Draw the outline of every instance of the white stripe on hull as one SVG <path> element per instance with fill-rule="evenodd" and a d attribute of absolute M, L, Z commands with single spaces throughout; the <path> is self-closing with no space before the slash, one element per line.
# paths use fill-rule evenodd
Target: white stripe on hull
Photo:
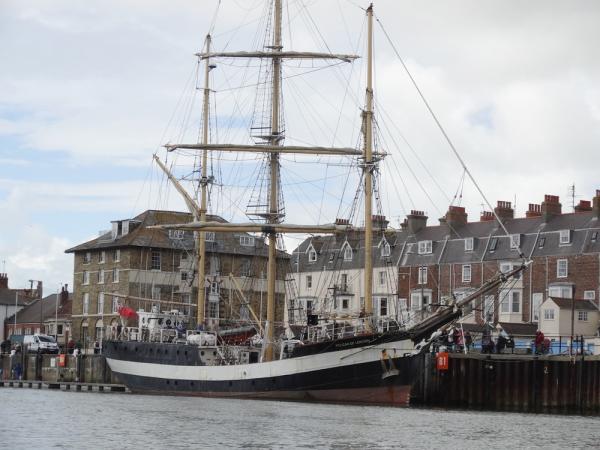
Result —
<path fill-rule="evenodd" d="M 268 362 L 226 366 L 188 366 L 137 362 L 107 358 L 107 362 L 113 372 L 136 376 L 177 380 L 222 381 L 244 380 L 283 376 L 377 361 L 381 359 L 381 352 L 385 349 L 389 357 L 400 357 L 414 348 L 411 340 L 402 340 L 371 346 L 348 349 Z"/>

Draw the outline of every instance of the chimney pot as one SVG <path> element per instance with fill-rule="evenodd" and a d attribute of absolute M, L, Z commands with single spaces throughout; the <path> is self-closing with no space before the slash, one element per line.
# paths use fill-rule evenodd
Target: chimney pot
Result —
<path fill-rule="evenodd" d="M 574 209 L 576 213 L 591 211 L 592 211 L 592 206 L 590 201 L 588 200 L 580 200 L 578 205 L 576 205 Z"/>
<path fill-rule="evenodd" d="M 529 204 L 528 210 L 526 213 L 526 218 L 540 217 L 542 214 L 541 205 L 539 204 Z"/>
<path fill-rule="evenodd" d="M 490 221 L 494 220 L 494 214 L 490 211 L 482 211 L 480 217 L 480 221 Z"/>

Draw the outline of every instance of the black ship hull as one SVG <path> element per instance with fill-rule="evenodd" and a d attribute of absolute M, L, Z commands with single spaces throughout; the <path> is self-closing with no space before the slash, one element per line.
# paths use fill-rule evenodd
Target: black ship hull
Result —
<path fill-rule="evenodd" d="M 202 354 L 210 349 L 182 344 L 159 344 L 155 343 L 107 341 L 104 347 L 105 356 L 111 368 L 133 393 L 284 400 L 409 406 L 411 387 L 415 378 L 414 358 L 401 352 L 409 349 L 410 341 L 397 341 L 381 344 L 326 351 L 322 353 L 262 363 L 210 366 L 204 364 Z"/>

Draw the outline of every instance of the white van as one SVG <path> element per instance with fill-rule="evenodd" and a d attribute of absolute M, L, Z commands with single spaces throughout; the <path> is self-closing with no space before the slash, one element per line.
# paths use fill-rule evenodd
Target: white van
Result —
<path fill-rule="evenodd" d="M 28 352 L 38 353 L 52 353 L 59 354 L 59 348 L 57 343 L 54 338 L 54 337 L 46 335 L 40 334 L 33 335 L 25 335 L 23 339 L 23 345 L 27 348 Z"/>

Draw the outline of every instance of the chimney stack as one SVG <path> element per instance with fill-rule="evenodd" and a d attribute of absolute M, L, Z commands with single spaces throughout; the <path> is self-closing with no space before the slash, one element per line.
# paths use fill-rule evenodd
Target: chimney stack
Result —
<path fill-rule="evenodd" d="M 512 207 L 511 202 L 505 201 L 497 201 L 497 206 L 494 210 L 496 214 L 501 220 L 512 219 L 514 218 L 514 211 Z"/>
<path fill-rule="evenodd" d="M 411 210 L 411 213 L 407 217 L 407 225 L 408 231 L 412 234 L 416 234 L 422 229 L 426 227 L 428 218 L 423 211 Z"/>
<path fill-rule="evenodd" d="M 494 214 L 490 211 L 482 211 L 480 217 L 480 221 L 484 222 L 489 221 L 493 221 L 495 217 L 494 218 Z"/>
<path fill-rule="evenodd" d="M 372 222 L 373 226 L 380 230 L 386 230 L 389 222 L 384 215 L 372 215 Z"/>
<path fill-rule="evenodd" d="M 448 211 L 445 216 L 445 221 L 449 226 L 451 228 L 458 228 L 463 226 L 467 224 L 467 215 L 464 207 L 454 206 L 450 206 Z"/>
<path fill-rule="evenodd" d="M 544 200 L 541 205 L 543 218 L 544 218 L 544 222 L 548 222 L 550 218 L 554 216 L 561 215 L 562 211 L 562 206 L 559 201 L 559 197 L 554 195 L 545 195 Z"/>
<path fill-rule="evenodd" d="M 527 210 L 526 213 L 526 218 L 530 218 L 543 216 L 542 215 L 542 208 L 540 204 L 529 204 L 528 212 Z"/>
<path fill-rule="evenodd" d="M 0 288 L 4 288 L 8 289 L 8 277 L 6 273 L 0 273 Z"/>
<path fill-rule="evenodd" d="M 591 201 L 587 200 L 580 200 L 578 205 L 576 205 L 574 209 L 576 213 L 587 212 L 592 211 Z"/>
<path fill-rule="evenodd" d="M 592 208 L 593 214 L 595 217 L 600 219 L 600 190 L 596 190 L 596 194 L 592 201 Z"/>

